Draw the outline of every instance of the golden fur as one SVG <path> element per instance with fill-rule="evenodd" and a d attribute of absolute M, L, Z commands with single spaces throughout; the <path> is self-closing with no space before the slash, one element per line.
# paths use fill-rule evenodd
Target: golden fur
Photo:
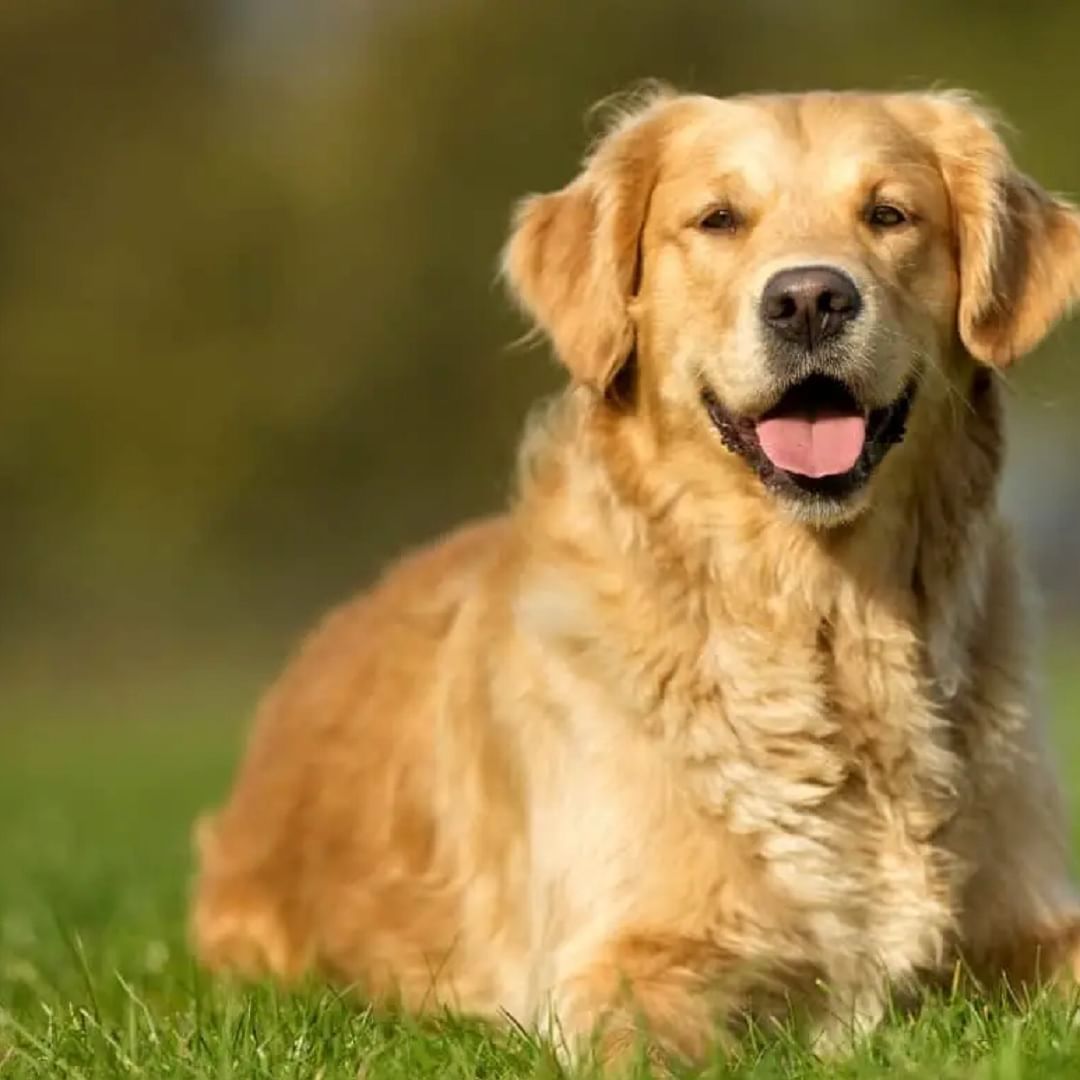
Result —
<path fill-rule="evenodd" d="M 602 1029 L 604 1053 L 615 1057 L 645 1029 L 658 1048 L 698 1056 L 740 1018 L 795 1006 L 826 1041 L 875 1023 L 888 1000 L 965 963 L 980 980 L 1074 974 L 1080 911 L 1067 874 L 1062 814 L 1031 690 L 1021 580 L 996 500 L 1003 453 L 999 386 L 990 371 L 1034 346 L 1080 288 L 1080 216 L 1016 172 L 986 115 L 956 94 L 826 94 L 728 99 L 658 95 L 620 119 L 567 188 L 523 202 L 504 261 L 511 286 L 571 371 L 571 387 L 531 426 L 523 447 L 519 495 L 509 515 L 473 525 L 396 565 L 374 589 L 330 616 L 263 702 L 243 769 L 226 808 L 198 828 L 201 870 L 193 912 L 194 946 L 210 967 L 293 978 L 312 968 L 413 1009 L 437 1004 L 547 1027 L 572 1046 Z M 702 379 L 733 412 L 758 413 L 777 395 L 761 346 L 756 300 L 769 273 L 796 262 L 837 264 L 865 295 L 847 375 L 868 403 L 881 406 L 918 381 L 906 440 L 891 450 L 862 492 L 840 505 L 789 505 L 723 444 L 700 402 Z M 874 233 L 860 215 L 869 193 L 909 210 L 909 226 Z M 721 236 L 698 227 L 704 213 L 719 205 L 739 207 L 741 227 Z"/>

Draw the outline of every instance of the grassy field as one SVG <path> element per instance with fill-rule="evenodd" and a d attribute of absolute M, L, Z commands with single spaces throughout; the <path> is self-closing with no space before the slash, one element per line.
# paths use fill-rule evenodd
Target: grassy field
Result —
<path fill-rule="evenodd" d="M 0 1080 L 116 1077 L 177 1078 L 512 1078 L 561 1076 L 548 1051 L 519 1032 L 497 1032 L 448 1017 L 422 1023 L 379 1017 L 319 987 L 291 996 L 266 987 L 239 990 L 216 984 L 197 973 L 184 949 L 183 914 L 189 867 L 188 826 L 195 812 L 221 795 L 233 762 L 254 687 L 232 687 L 229 692 L 191 692 L 162 709 L 160 694 L 108 704 L 9 694 L 0 703 Z M 1068 1003 L 1043 999 L 1023 1008 L 955 997 L 931 1001 L 915 1018 L 896 1018 L 842 1062 L 822 1064 L 785 1033 L 748 1040 L 734 1059 L 714 1063 L 700 1075 L 712 1077 L 877 1077 L 1080 1078 L 1080 1028 Z M 1052 659 L 1057 744 L 1075 795 L 1080 792 L 1080 676 L 1072 648 Z"/>

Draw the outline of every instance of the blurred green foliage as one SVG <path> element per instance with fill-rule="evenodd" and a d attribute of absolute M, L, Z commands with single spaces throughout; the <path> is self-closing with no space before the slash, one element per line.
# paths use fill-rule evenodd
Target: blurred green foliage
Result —
<path fill-rule="evenodd" d="M 838 0 L 823 5 L 782 0 L 589 0 L 585 2 L 186 0 L 102 4 L 84 0 L 7 0 L 0 10 L 0 589 L 0 651 L 39 670 L 68 672 L 224 634 L 276 634 L 358 583 L 397 547 L 504 498 L 517 433 L 529 400 L 559 383 L 555 365 L 508 346 L 522 330 L 494 281 L 498 253 L 513 199 L 567 181 L 589 139 L 588 105 L 646 75 L 714 93 L 815 86 L 889 88 L 971 86 L 1014 121 L 1019 161 L 1051 188 L 1080 190 L 1080 96 L 1076 88 L 1080 4 Z M 1080 404 L 1080 366 L 1065 361 L 1077 338 L 1064 332 L 1017 379 L 1016 405 L 1042 439 L 1076 450 L 1068 403 Z M 1072 468 L 1038 478 L 1057 503 L 1080 500 Z M 1077 517 L 1047 517 L 1060 532 Z"/>

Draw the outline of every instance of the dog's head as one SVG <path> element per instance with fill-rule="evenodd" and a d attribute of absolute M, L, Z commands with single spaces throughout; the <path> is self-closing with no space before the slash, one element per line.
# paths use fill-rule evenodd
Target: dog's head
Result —
<path fill-rule="evenodd" d="M 573 378 L 630 415 L 645 419 L 658 444 L 693 441 L 697 453 L 755 472 L 765 488 L 803 519 L 825 526 L 851 518 L 871 498 L 877 466 L 902 439 L 911 413 L 933 409 L 972 362 L 1001 366 L 1035 346 L 1080 290 L 1080 215 L 1016 171 L 988 116 L 957 94 L 820 94 L 727 99 L 660 96 L 627 116 L 600 142 L 579 176 L 562 191 L 528 198 L 521 204 L 505 257 L 506 275 L 523 305 L 547 333 Z"/>

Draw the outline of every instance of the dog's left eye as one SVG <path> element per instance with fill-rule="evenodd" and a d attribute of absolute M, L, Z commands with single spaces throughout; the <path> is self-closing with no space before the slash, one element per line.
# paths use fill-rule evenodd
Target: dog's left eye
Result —
<path fill-rule="evenodd" d="M 908 221 L 907 215 L 901 210 L 893 205 L 881 203 L 872 206 L 867 215 L 868 224 L 881 228 L 888 228 L 900 225 Z"/>
<path fill-rule="evenodd" d="M 706 231 L 717 232 L 734 232 L 738 224 L 738 220 L 734 211 L 726 207 L 721 207 L 712 210 L 699 221 L 699 227 Z"/>

